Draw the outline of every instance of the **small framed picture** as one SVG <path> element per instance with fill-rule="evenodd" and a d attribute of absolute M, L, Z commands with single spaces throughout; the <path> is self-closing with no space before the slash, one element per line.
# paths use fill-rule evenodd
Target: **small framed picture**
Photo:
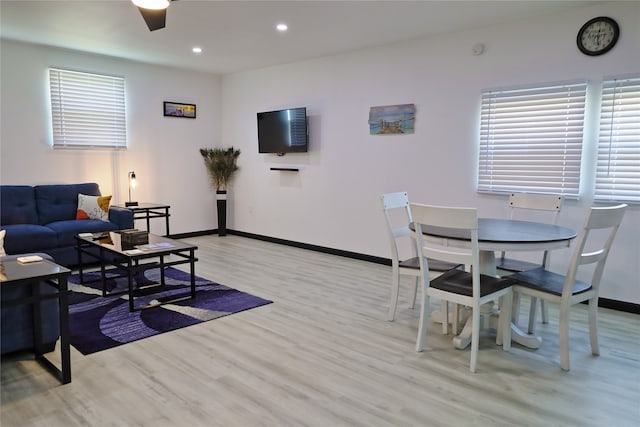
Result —
<path fill-rule="evenodd" d="M 165 101 L 163 106 L 164 116 L 177 117 L 189 118 L 196 119 L 196 104 L 186 104 L 182 103 L 170 102 Z"/>
<path fill-rule="evenodd" d="M 402 104 L 398 105 L 376 106 L 370 108 L 369 119 L 370 135 L 413 134 L 415 122 L 415 104 Z"/>

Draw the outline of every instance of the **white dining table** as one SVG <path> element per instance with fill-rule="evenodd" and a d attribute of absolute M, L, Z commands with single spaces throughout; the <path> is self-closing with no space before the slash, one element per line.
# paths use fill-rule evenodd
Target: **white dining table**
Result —
<path fill-rule="evenodd" d="M 492 218 L 478 218 L 478 240 L 481 274 L 497 276 L 495 251 L 540 251 L 551 250 L 569 247 L 572 241 L 577 235 L 576 231 L 570 228 L 546 223 Z M 423 224 L 422 229 L 426 239 L 438 239 L 442 244 L 451 246 L 466 247 L 470 246 L 470 236 L 466 230 L 427 226 Z M 524 346 L 531 348 L 538 348 L 541 342 L 539 337 L 525 333 L 517 325 L 512 322 L 512 340 Z M 461 333 L 453 338 L 453 343 L 456 348 L 463 349 L 470 345 L 472 328 L 470 316 Z M 488 316 L 492 323 L 497 323 L 497 316 L 495 316 L 493 304 L 483 305 L 483 314 Z"/>

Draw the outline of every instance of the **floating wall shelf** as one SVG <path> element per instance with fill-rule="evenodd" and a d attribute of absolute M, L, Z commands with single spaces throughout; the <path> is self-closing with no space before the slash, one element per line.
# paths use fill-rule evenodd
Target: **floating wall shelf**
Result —
<path fill-rule="evenodd" d="M 297 168 L 289 167 L 271 167 L 270 170 L 279 171 L 288 171 L 297 172 L 301 169 Z"/>

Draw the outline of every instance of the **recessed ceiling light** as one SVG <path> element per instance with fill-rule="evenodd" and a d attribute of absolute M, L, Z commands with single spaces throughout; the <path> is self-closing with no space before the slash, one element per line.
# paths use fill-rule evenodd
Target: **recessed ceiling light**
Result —
<path fill-rule="evenodd" d="M 192 48 L 192 52 L 198 54 L 202 52 L 202 48 L 196 46 Z"/>
<path fill-rule="evenodd" d="M 288 27 L 286 24 L 282 23 L 280 25 L 279 23 L 276 27 L 277 30 L 282 32 L 287 31 Z"/>

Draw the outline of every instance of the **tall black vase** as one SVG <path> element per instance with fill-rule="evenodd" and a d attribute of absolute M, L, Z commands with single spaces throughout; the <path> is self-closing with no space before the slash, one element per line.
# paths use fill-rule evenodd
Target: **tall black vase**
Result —
<path fill-rule="evenodd" d="M 217 190 L 216 193 L 217 207 L 218 229 L 218 236 L 226 236 L 226 216 L 227 194 L 227 190 Z"/>

